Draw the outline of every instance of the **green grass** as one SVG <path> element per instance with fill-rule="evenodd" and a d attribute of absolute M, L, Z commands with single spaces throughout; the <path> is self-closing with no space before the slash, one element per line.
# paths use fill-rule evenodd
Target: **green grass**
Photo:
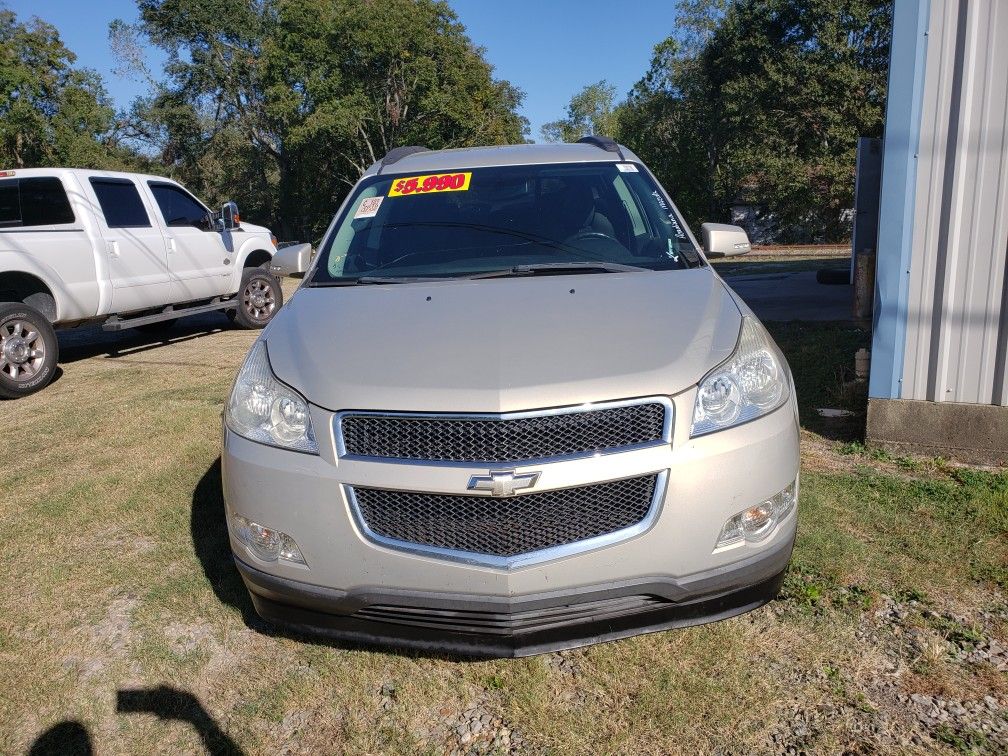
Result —
<path fill-rule="evenodd" d="M 901 704 L 878 695 L 873 685 L 887 640 L 857 635 L 884 593 L 927 605 L 939 619 L 920 620 L 922 630 L 949 644 L 967 644 L 990 634 L 1006 641 L 1004 599 L 1008 584 L 1008 475 L 866 452 L 855 435 L 822 422 L 811 411 L 820 405 L 863 409 L 863 394 L 845 385 L 845 368 L 868 336 L 847 324 L 773 326 L 794 370 L 805 433 L 799 538 L 781 599 L 755 613 L 713 625 L 629 639 L 574 652 L 578 675 L 560 671 L 540 658 L 473 663 L 351 649 L 263 631 L 229 558 L 223 521 L 218 456 L 221 411 L 232 376 L 254 335 L 231 330 L 114 359 L 99 354 L 65 364 L 63 378 L 31 400 L 2 404 L 6 425 L 0 475 L 0 517 L 7 575 L 0 594 L 0 753 L 25 752 L 39 736 L 68 748 L 86 736 L 98 753 L 242 751 L 248 752 L 440 753 L 458 746 L 443 721 L 476 703 L 505 721 L 532 753 L 736 753 L 774 750 L 768 732 L 789 724 L 789 701 L 809 710 L 828 704 L 837 710 L 800 741 L 800 749 L 823 753 L 906 749 L 869 740 L 870 727 L 880 716 L 903 733 L 914 725 Z M 962 696 L 1008 695 L 1008 683 L 942 656 L 923 662 L 906 649 L 904 691 L 950 689 Z M 932 732 L 925 751 L 985 748 L 974 732 Z M 382 689 L 394 686 L 391 706 L 382 705 Z"/>
<path fill-rule="evenodd" d="M 850 410 L 861 416 L 867 405 L 866 386 L 853 384 L 855 356 L 857 349 L 870 347 L 870 334 L 863 329 L 848 323 L 807 323 L 794 321 L 786 323 L 770 322 L 767 327 L 787 358 L 794 378 L 802 427 L 826 435 L 845 433 L 856 437 L 859 429 L 863 430 L 864 420 L 860 416 L 850 421 L 839 421 L 820 417 L 815 410 L 819 408 L 833 408 Z"/>

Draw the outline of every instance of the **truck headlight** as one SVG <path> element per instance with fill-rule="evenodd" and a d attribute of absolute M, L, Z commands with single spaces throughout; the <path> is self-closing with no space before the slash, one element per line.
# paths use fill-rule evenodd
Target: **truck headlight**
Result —
<path fill-rule="evenodd" d="M 236 378 L 225 414 L 225 422 L 231 431 L 250 440 L 282 448 L 318 455 L 319 448 L 314 435 L 307 401 L 295 391 L 277 380 L 270 367 L 265 342 L 257 341 L 250 352 Z"/>
<path fill-rule="evenodd" d="M 783 357 L 763 327 L 753 317 L 743 317 L 738 345 L 730 358 L 712 371 L 699 383 L 690 434 L 693 438 L 744 423 L 771 412 L 785 403 L 789 395 L 789 381 Z"/>

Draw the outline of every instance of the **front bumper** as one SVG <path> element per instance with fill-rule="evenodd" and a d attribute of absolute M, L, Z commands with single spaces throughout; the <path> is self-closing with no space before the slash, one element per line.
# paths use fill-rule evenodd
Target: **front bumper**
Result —
<path fill-rule="evenodd" d="M 725 619 L 754 609 L 775 598 L 791 555 L 793 538 L 769 551 L 726 568 L 719 568 L 681 580 L 668 577 L 650 577 L 510 599 L 459 594 L 398 591 L 377 587 L 346 591 L 325 588 L 269 575 L 236 558 L 236 564 L 261 618 L 294 631 L 323 636 L 361 646 L 379 646 L 483 658 L 520 657 Z"/>
<path fill-rule="evenodd" d="M 793 402 L 758 420 L 708 436 L 689 439 L 689 421 L 696 390 L 676 396 L 672 443 L 640 450 L 540 465 L 518 465 L 517 471 L 542 470 L 537 488 L 557 488 L 659 472 L 665 481 L 647 529 L 620 541 L 546 560 L 503 567 L 452 560 L 390 547 L 374 540 L 359 527 L 345 490 L 350 486 L 453 493 L 463 491 L 472 474 L 487 474 L 487 466 L 456 464 L 419 465 L 357 460 L 337 455 L 335 439 L 321 434 L 319 457 L 262 446 L 225 430 L 222 470 L 226 510 L 290 535 L 297 543 L 308 565 L 257 560 L 231 533 L 231 546 L 258 613 L 268 620 L 299 630 L 319 631 L 348 641 L 486 656 L 522 655 L 734 616 L 766 602 L 776 593 L 793 544 L 797 520 L 793 510 L 762 543 L 713 548 L 724 523 L 737 512 L 771 497 L 794 481 L 798 473 L 798 425 Z M 312 407 L 315 430 L 332 428 L 332 413 Z"/>

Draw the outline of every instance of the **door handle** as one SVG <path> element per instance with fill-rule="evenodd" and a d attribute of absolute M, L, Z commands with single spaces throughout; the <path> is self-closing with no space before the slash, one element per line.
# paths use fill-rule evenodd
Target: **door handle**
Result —
<path fill-rule="evenodd" d="M 106 243 L 106 247 L 109 257 L 114 258 L 119 258 L 119 248 L 118 241 L 112 240 L 108 240 Z"/>
<path fill-rule="evenodd" d="M 175 253 L 177 250 L 176 242 L 174 238 L 168 238 L 168 253 Z"/>

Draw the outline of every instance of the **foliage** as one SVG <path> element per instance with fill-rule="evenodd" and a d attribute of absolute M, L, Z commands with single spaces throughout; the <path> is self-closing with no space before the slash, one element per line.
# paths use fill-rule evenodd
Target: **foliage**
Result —
<path fill-rule="evenodd" d="M 849 239 L 857 137 L 882 135 L 891 22 L 888 0 L 680 0 L 677 32 L 655 46 L 650 67 L 622 104 L 617 106 L 619 136 L 650 165 L 670 190 L 692 225 L 705 220 L 731 220 L 730 206 L 734 204 L 758 206 L 767 239 L 782 242 L 834 242 Z"/>
<path fill-rule="evenodd" d="M 0 8 L 0 166 L 16 168 L 46 165 L 99 168 L 111 168 L 130 163 L 130 154 L 116 145 L 114 112 L 98 73 L 73 66 L 76 56 L 64 46 L 55 27 L 38 19 L 25 23 L 19 22 L 12 11 Z"/>
<path fill-rule="evenodd" d="M 168 53 L 165 82 L 153 96 L 133 107 L 136 138 L 156 147 L 162 163 L 215 202 L 233 193 L 248 216 L 271 222 L 286 237 L 315 238 L 326 225 L 335 206 L 364 169 L 394 146 L 419 143 L 434 148 L 522 141 L 528 124 L 516 112 L 524 94 L 507 82 L 495 80 L 481 50 L 473 45 L 448 4 L 435 0 L 241 0 L 138 0 L 141 16 L 140 32 Z M 112 34 L 122 36 L 121 25 Z"/>
<path fill-rule="evenodd" d="M 574 142 L 586 135 L 604 135 L 616 138 L 618 134 L 618 114 L 614 107 L 616 88 L 604 80 L 586 86 L 578 93 L 573 96 L 568 106 L 566 118 L 544 124 L 541 128 L 541 136 L 548 142 Z"/>
<path fill-rule="evenodd" d="M 884 0 L 763 0 L 737 3 L 730 7 L 700 59 L 718 106 L 712 126 L 716 155 L 715 191 L 722 203 L 738 200 L 765 205 L 779 237 L 789 241 L 835 241 L 849 237 L 858 136 L 881 136 L 884 119 L 890 26 L 890 4 Z"/>

